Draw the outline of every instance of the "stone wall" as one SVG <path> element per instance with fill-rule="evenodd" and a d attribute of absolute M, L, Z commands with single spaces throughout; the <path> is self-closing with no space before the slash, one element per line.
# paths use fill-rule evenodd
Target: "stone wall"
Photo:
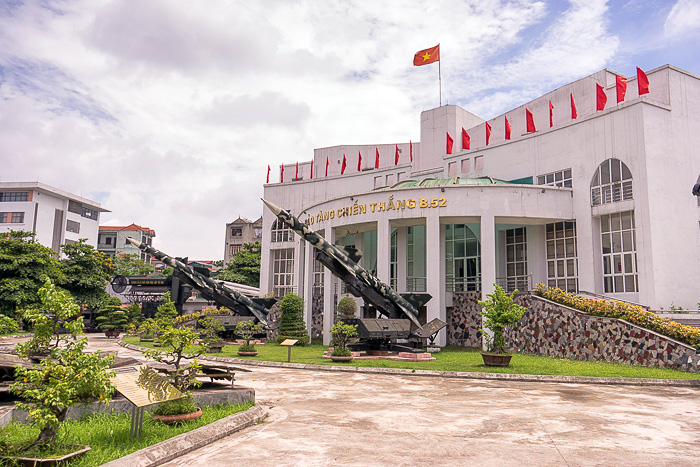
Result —
<path fill-rule="evenodd" d="M 267 340 L 270 341 L 276 339 L 278 331 L 280 318 L 281 315 L 280 310 L 280 300 L 277 301 L 270 309 L 268 313 L 267 318 L 268 329 L 266 333 Z"/>
<path fill-rule="evenodd" d="M 324 293 L 322 290 L 321 292 L 313 295 L 312 302 L 312 313 L 311 336 L 312 339 L 318 339 L 322 338 L 323 330 L 323 320 L 324 298 Z"/>
<path fill-rule="evenodd" d="M 481 347 L 481 338 L 476 335 L 481 326 L 480 306 L 477 304 L 480 297 L 480 292 L 455 292 L 453 295 L 453 306 L 447 308 L 447 345 L 453 345 L 469 347 Z"/>
<path fill-rule="evenodd" d="M 593 316 L 529 293 L 516 296 L 516 302 L 528 308 L 520 322 L 519 328 L 511 331 L 506 335 L 510 348 L 523 353 L 581 360 L 594 360 L 675 369 L 694 372 L 698 371 L 700 356 L 693 347 L 619 319 Z"/>

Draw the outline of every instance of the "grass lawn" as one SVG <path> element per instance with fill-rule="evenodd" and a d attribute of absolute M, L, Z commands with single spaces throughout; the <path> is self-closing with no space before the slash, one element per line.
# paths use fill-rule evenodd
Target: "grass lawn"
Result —
<path fill-rule="evenodd" d="M 81 420 L 68 420 L 63 423 L 59 431 L 59 440 L 64 443 L 89 445 L 92 449 L 78 460 L 64 464 L 70 467 L 81 467 L 96 466 L 181 434 L 208 424 L 232 414 L 246 410 L 254 405 L 251 403 L 244 404 L 204 407 L 202 416 L 198 419 L 181 424 L 170 426 L 152 420 L 149 412 L 145 413 L 142 435 L 134 440 L 130 436 L 130 414 L 121 414 L 111 415 L 99 414 L 91 415 Z M 0 453 L 12 446 L 25 445 L 32 441 L 38 436 L 39 430 L 28 425 L 13 422 L 0 430 Z"/>
<path fill-rule="evenodd" d="M 664 369 L 600 362 L 592 362 L 519 354 L 514 356 L 509 367 L 484 367 L 479 350 L 454 346 L 443 348 L 441 352 L 432 355 L 438 360 L 426 362 L 408 362 L 385 360 L 355 360 L 348 363 L 337 363 L 321 357 L 328 347 L 318 344 L 312 344 L 301 347 L 293 346 L 291 361 L 295 363 L 327 365 L 344 365 L 362 367 L 399 368 L 445 371 L 501 373 L 516 374 L 608 377 L 664 379 L 693 379 L 700 380 L 700 374 Z M 226 345 L 221 353 L 210 354 L 215 356 L 232 357 L 254 360 L 281 362 L 287 362 L 287 348 L 274 343 L 255 346 L 259 353 L 256 357 L 239 357 L 237 353 L 238 345 Z M 152 343 L 140 342 L 138 337 L 124 337 L 124 342 L 144 347 L 152 347 Z"/>

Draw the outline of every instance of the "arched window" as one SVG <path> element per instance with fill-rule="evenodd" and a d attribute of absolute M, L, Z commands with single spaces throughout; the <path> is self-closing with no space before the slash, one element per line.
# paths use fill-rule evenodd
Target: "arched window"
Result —
<path fill-rule="evenodd" d="M 293 231 L 282 220 L 277 219 L 272 223 L 271 234 L 271 242 L 284 242 L 293 240 Z"/>
<path fill-rule="evenodd" d="M 633 199 L 632 182 L 632 176 L 630 171 L 626 165 L 621 161 L 617 159 L 608 159 L 601 164 L 596 171 L 591 182 L 591 200 L 592 206 L 606 204 Z"/>

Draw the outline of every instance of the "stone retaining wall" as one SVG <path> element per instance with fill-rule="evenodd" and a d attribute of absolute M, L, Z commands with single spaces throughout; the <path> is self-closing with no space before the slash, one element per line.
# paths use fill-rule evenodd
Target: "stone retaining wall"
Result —
<path fill-rule="evenodd" d="M 519 328 L 509 332 L 506 336 L 510 348 L 523 353 L 581 360 L 595 360 L 655 367 L 669 368 L 693 372 L 698 372 L 700 356 L 693 347 L 670 338 L 619 319 L 593 316 L 577 310 L 545 299 L 530 293 L 516 296 L 516 302 L 528 308 L 520 322 Z"/>
<path fill-rule="evenodd" d="M 312 302 L 312 313 L 311 336 L 312 339 L 319 339 L 323 337 L 323 320 L 324 298 L 324 294 L 321 289 L 321 292 L 313 295 Z"/>
<path fill-rule="evenodd" d="M 469 347 L 481 347 L 481 338 L 477 336 L 477 332 L 481 327 L 480 306 L 477 304 L 480 297 L 480 292 L 455 292 L 453 295 L 453 306 L 447 309 L 447 345 L 453 345 Z"/>

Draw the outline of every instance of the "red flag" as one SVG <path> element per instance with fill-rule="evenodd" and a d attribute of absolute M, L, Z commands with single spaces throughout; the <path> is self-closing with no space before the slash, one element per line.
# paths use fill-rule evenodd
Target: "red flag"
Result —
<path fill-rule="evenodd" d="M 624 100 L 626 92 L 627 86 L 627 78 L 620 76 L 616 76 L 616 84 L 617 102 L 618 104 Z"/>
<path fill-rule="evenodd" d="M 491 133 L 491 127 L 489 123 L 487 122 L 485 123 L 486 137 L 486 146 L 487 144 L 488 146 Z"/>
<path fill-rule="evenodd" d="M 399 150 L 398 145 L 396 145 L 395 152 L 395 165 L 398 165 L 399 159 Z"/>
<path fill-rule="evenodd" d="M 361 170 L 361 165 L 362 159 L 361 152 L 358 151 L 358 160 L 357 171 L 360 172 Z"/>
<path fill-rule="evenodd" d="M 554 107 L 550 99 L 549 104 L 549 110 L 550 124 L 550 128 L 553 127 L 553 109 Z"/>
<path fill-rule="evenodd" d="M 600 84 L 596 83 L 596 107 L 597 111 L 603 111 L 607 102 L 607 96 L 604 89 Z"/>
<path fill-rule="evenodd" d="M 328 155 L 327 158 L 325 170 L 325 177 L 328 177 L 329 157 L 328 159 Z"/>
<path fill-rule="evenodd" d="M 507 118 L 507 116 L 504 116 L 505 120 L 505 138 L 506 140 L 510 140 L 511 138 L 511 127 Z"/>
<path fill-rule="evenodd" d="M 571 105 L 571 118 L 573 119 L 577 119 L 577 111 L 575 103 L 572 92 L 570 95 Z"/>
<path fill-rule="evenodd" d="M 283 181 L 284 171 L 284 166 L 282 163 L 281 168 L 280 179 L 280 183 L 284 182 Z"/>
<path fill-rule="evenodd" d="M 346 158 L 344 153 L 342 164 L 341 167 L 341 175 L 345 173 L 344 172 L 346 168 Z"/>
<path fill-rule="evenodd" d="M 413 160 L 413 149 L 412 142 L 411 140 L 409 141 L 410 147 L 410 162 L 414 161 Z"/>
<path fill-rule="evenodd" d="M 271 170 L 270 165 L 268 165 L 267 172 L 267 176 L 266 183 L 269 183 L 269 179 L 270 171 Z"/>
<path fill-rule="evenodd" d="M 462 129 L 462 149 L 466 149 L 469 150 L 470 148 L 470 138 L 467 132 L 463 127 Z"/>
<path fill-rule="evenodd" d="M 375 159 L 375 169 L 378 169 L 380 165 L 380 157 L 379 153 L 378 148 L 376 148 Z"/>
<path fill-rule="evenodd" d="M 453 144 L 453 138 L 448 134 L 450 133 L 446 132 L 446 154 L 452 154 Z"/>
<path fill-rule="evenodd" d="M 429 64 L 440 60 L 440 55 L 439 44 L 431 48 L 419 51 L 414 56 L 413 62 L 414 66 L 419 66 Z"/>
<path fill-rule="evenodd" d="M 526 128 L 527 132 L 537 132 L 534 121 L 534 117 L 532 113 L 529 109 L 526 108 Z"/>
<path fill-rule="evenodd" d="M 310 179 L 313 179 L 313 169 L 314 167 L 313 160 L 311 164 Z"/>
<path fill-rule="evenodd" d="M 649 81 L 647 76 L 645 72 L 638 67 L 637 68 L 637 75 L 638 93 L 641 97 L 641 95 L 649 93 Z"/>
<path fill-rule="evenodd" d="M 297 160 L 296 165 L 295 180 L 298 180 L 298 162 Z"/>

